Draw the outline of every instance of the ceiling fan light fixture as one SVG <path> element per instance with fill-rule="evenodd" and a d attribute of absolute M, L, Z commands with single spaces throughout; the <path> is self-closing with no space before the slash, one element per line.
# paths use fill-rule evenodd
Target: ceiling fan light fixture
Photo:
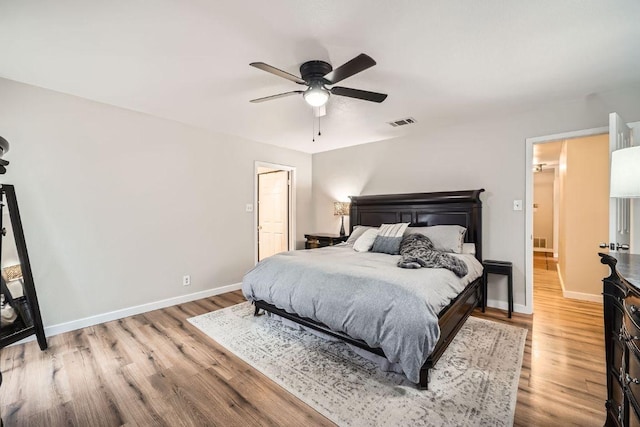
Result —
<path fill-rule="evenodd" d="M 328 90 L 319 85 L 312 86 L 304 92 L 303 96 L 305 100 L 310 106 L 315 107 L 320 107 L 326 104 L 329 98 L 330 94 Z"/>
<path fill-rule="evenodd" d="M 295 95 L 302 93 L 305 100 L 312 107 L 321 107 L 325 105 L 331 95 L 353 98 L 372 102 L 381 103 L 387 98 L 386 94 L 338 86 L 333 86 L 337 83 L 376 65 L 375 61 L 367 55 L 362 53 L 354 58 L 335 69 L 329 63 L 319 60 L 313 60 L 307 61 L 300 65 L 300 77 L 287 72 L 262 62 L 253 62 L 248 65 L 277 76 L 308 87 L 306 90 L 296 90 L 250 100 L 253 104 Z M 329 90 L 325 85 L 331 85 Z"/>

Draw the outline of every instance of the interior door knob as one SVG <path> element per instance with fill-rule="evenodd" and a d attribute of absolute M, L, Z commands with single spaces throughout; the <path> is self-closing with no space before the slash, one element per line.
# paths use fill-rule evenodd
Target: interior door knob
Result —
<path fill-rule="evenodd" d="M 602 243 L 602 241 L 599 245 L 600 248 L 607 248 L 608 246 L 608 244 L 606 243 Z"/>

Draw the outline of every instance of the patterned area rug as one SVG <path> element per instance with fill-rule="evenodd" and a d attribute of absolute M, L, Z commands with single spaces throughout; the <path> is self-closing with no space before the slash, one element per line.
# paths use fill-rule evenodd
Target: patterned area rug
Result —
<path fill-rule="evenodd" d="M 513 424 L 519 376 L 527 331 L 521 328 L 471 317 L 464 325 L 430 374 L 429 390 L 419 390 L 402 375 L 380 371 L 376 364 L 355 354 L 347 345 L 338 341 L 328 341 L 308 332 L 292 328 L 269 316 L 254 317 L 251 303 L 243 303 L 187 320 L 242 359 L 328 418 L 340 426 L 389 426 L 406 425 L 445 426 L 508 426 Z"/>

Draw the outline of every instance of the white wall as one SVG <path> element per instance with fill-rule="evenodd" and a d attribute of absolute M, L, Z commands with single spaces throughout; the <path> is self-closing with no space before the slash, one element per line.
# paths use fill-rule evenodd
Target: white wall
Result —
<path fill-rule="evenodd" d="M 631 218 L 630 247 L 630 253 L 636 254 L 640 254 L 640 199 L 631 199 L 631 212 L 630 210 Z"/>
<path fill-rule="evenodd" d="M 15 185 L 35 282 L 46 326 L 239 282 L 254 262 L 254 234 L 253 213 L 245 213 L 245 205 L 253 202 L 254 160 L 297 166 L 297 241 L 301 244 L 304 232 L 311 228 L 311 155 L 201 130 L 178 123 L 6 80 L 0 78 L 0 134 L 10 142 L 11 148 L 5 158 L 11 162 L 6 175 L 0 176 L 0 182 Z M 184 288 L 181 283 L 184 274 L 192 275 L 192 285 Z"/>
<path fill-rule="evenodd" d="M 313 158 L 313 193 L 316 231 L 337 230 L 338 219 L 332 215 L 332 202 L 351 195 L 421 192 L 485 188 L 486 192 L 481 197 L 483 205 L 484 258 L 506 260 L 514 262 L 514 296 L 517 309 L 525 304 L 525 211 L 512 211 L 513 199 L 525 199 L 525 170 L 532 165 L 525 165 L 525 138 L 608 125 L 608 112 L 616 111 L 629 120 L 640 120 L 640 84 L 608 92 L 592 94 L 576 101 L 548 105 L 533 111 L 516 112 L 500 117 L 488 117 L 482 121 L 435 129 L 430 128 L 428 120 L 417 117 L 418 123 L 411 136 L 316 154 Z M 506 301 L 506 281 L 496 285 L 493 278 L 488 295 L 490 300 Z M 594 263 L 598 261 L 594 253 Z"/>
<path fill-rule="evenodd" d="M 636 198 L 637 199 L 631 199 L 631 221 L 630 244 L 630 253 L 640 254 L 640 199 Z M 632 139 L 632 145 L 636 146 L 640 145 L 640 125 L 636 125 L 631 131 Z"/>

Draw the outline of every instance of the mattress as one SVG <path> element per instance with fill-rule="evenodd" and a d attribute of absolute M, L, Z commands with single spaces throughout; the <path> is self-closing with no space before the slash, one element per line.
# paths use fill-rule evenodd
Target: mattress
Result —
<path fill-rule="evenodd" d="M 263 260 L 244 276 L 242 287 L 245 297 L 250 301 L 261 300 L 288 312 L 320 322 L 332 329 L 363 341 L 371 348 L 381 348 L 390 362 L 399 365 L 410 381 L 419 382 L 419 371 L 439 339 L 438 313 L 472 282 L 482 274 L 482 265 L 472 254 L 451 254 L 466 263 L 469 273 L 460 279 L 449 270 L 437 268 L 403 269 L 396 265 L 401 256 L 367 252 L 355 252 L 351 245 L 345 244 L 320 249 L 284 252 Z"/>

